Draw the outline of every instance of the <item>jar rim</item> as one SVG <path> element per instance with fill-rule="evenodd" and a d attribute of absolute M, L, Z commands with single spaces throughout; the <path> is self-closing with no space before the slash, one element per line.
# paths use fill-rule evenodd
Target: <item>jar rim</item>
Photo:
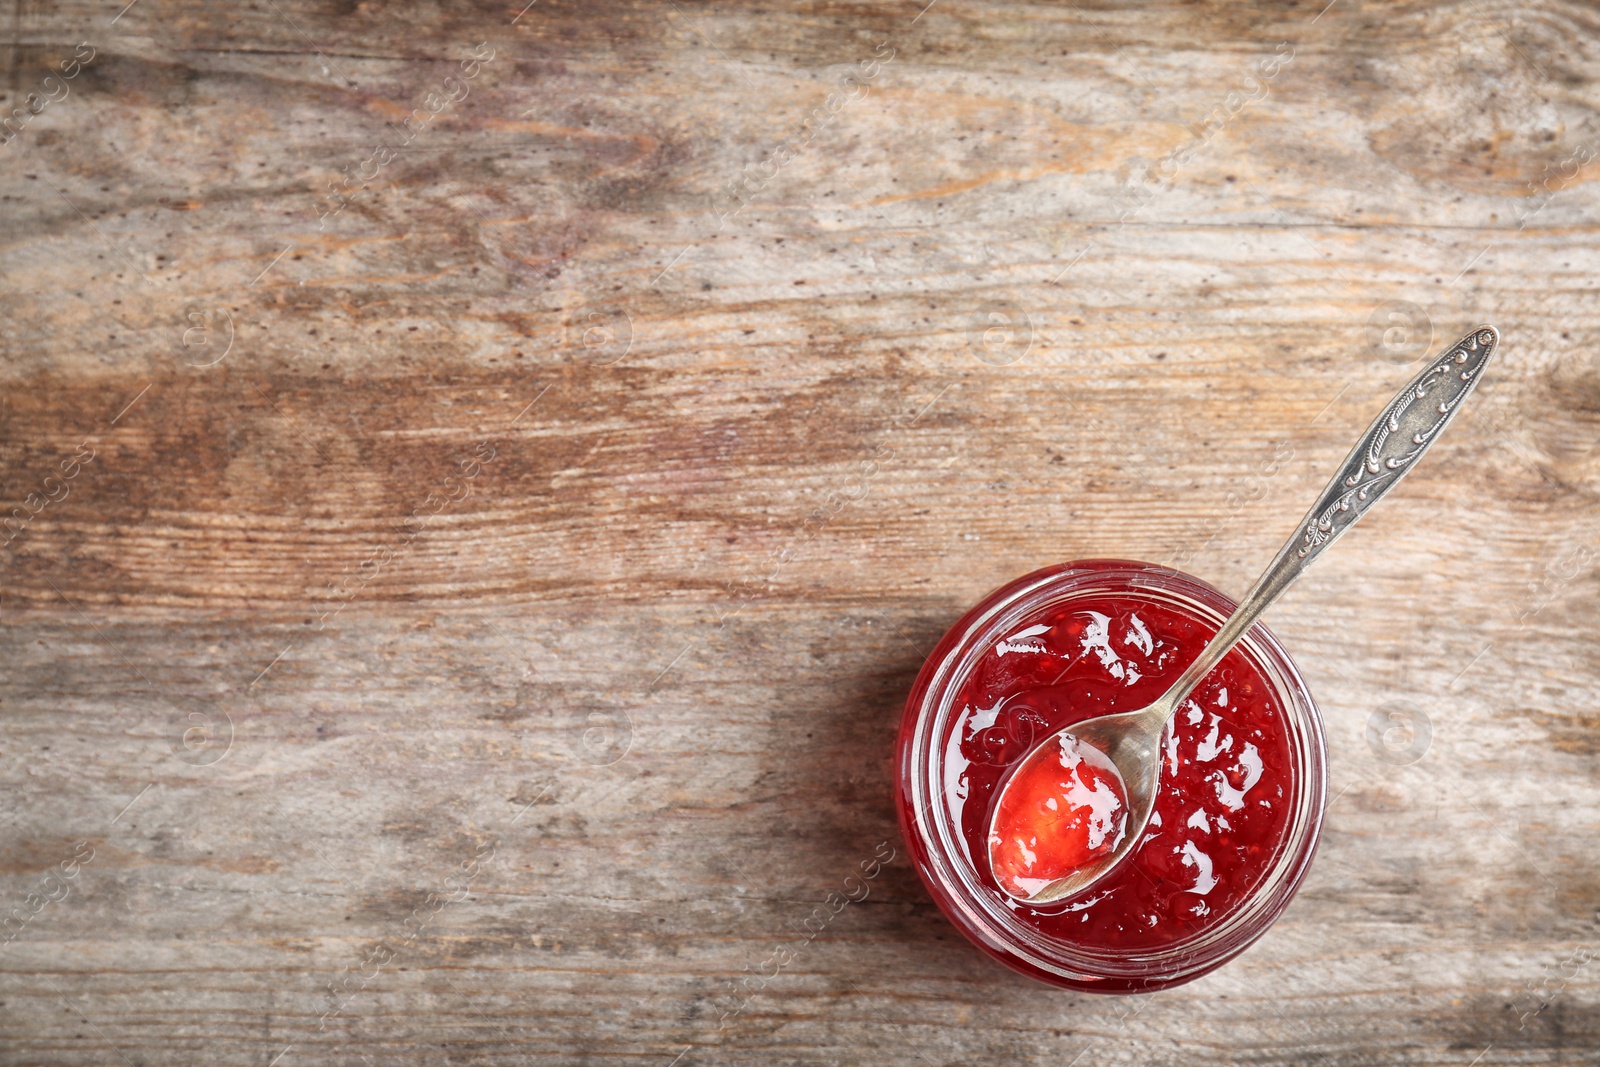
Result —
<path fill-rule="evenodd" d="M 1263 934 L 1291 900 L 1307 870 L 1319 836 L 1326 802 L 1327 760 L 1322 716 L 1297 667 L 1276 637 L 1258 622 L 1238 647 L 1272 688 L 1281 708 L 1291 756 L 1289 779 L 1294 790 L 1289 819 L 1272 861 L 1245 899 L 1218 921 L 1167 945 L 1136 949 L 1086 948 L 1046 934 L 1016 918 L 996 892 L 981 883 L 944 795 L 943 739 L 964 681 L 991 643 L 1019 619 L 1091 594 L 1149 600 L 1219 626 L 1233 610 L 1235 602 L 1207 583 L 1174 569 L 1136 561 L 1093 558 L 1061 564 L 1030 573 L 990 593 L 953 625 L 926 661 L 908 698 L 899 741 L 900 810 L 902 826 L 920 876 L 945 915 L 975 944 L 1007 965 L 1049 983 L 1096 991 L 1148 990 L 1189 982 L 1232 958 Z"/>

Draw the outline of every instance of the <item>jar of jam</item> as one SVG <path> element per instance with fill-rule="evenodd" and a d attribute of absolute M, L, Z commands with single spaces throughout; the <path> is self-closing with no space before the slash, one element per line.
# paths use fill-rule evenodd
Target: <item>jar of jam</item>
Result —
<path fill-rule="evenodd" d="M 924 665 L 909 697 L 898 741 L 899 810 L 914 865 L 941 910 L 978 947 L 1012 968 L 1048 983 L 1092 992 L 1143 992 L 1184 983 L 1215 969 L 1259 938 L 1288 904 L 1310 864 L 1326 800 L 1326 754 L 1321 716 L 1297 669 L 1276 639 L 1259 624 L 1197 685 L 1167 728 L 1155 811 L 1139 844 L 1109 873 L 1078 896 L 1034 907 L 1004 892 L 990 867 L 987 835 L 994 801 L 1009 769 L 1055 730 L 1083 719 L 1141 708 L 1161 696 L 1232 612 L 1235 604 L 1204 582 L 1170 569 L 1126 560 L 1089 560 L 1054 566 L 1020 578 L 989 595 L 950 629 Z"/>

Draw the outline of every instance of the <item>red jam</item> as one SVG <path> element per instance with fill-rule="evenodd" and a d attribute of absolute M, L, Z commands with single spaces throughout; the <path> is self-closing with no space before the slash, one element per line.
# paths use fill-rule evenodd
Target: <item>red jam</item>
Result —
<path fill-rule="evenodd" d="M 1049 751 L 1022 762 L 1002 791 L 988 844 L 992 871 L 999 884 L 1015 897 L 1026 898 L 1112 852 L 1124 837 L 1128 813 L 1126 789 L 1117 768 L 1105 754 L 1067 734 L 1044 742 Z"/>
<path fill-rule="evenodd" d="M 1015 916 L 1045 934 L 1088 948 L 1136 950 L 1167 945 L 1216 922 L 1245 901 L 1274 861 L 1291 812 L 1293 755 L 1284 727 L 1284 713 L 1273 688 L 1237 648 L 1197 686 L 1167 729 L 1158 797 L 1143 840 L 1119 866 L 1079 897 L 1036 907 L 1010 901 Z M 1104 595 L 1027 616 L 983 653 L 956 696 L 954 716 L 944 738 L 944 802 L 962 833 L 968 859 L 986 886 L 1024 888 L 1026 878 L 1052 877 L 1047 870 L 1079 865 L 1114 842 L 1115 833 L 1096 837 L 1093 804 L 1055 826 L 1063 832 L 1047 844 L 1049 826 L 1022 811 L 1017 825 L 1040 840 L 1031 862 L 1017 848 L 991 870 L 985 839 L 997 788 L 1010 766 L 1059 728 L 1095 716 L 1140 709 L 1157 699 L 1214 634 L 1216 627 L 1149 600 Z M 1042 803 L 1055 783 L 1050 775 L 1026 789 L 1020 803 Z M 1076 788 L 1111 788 L 1107 778 L 1092 769 Z"/>

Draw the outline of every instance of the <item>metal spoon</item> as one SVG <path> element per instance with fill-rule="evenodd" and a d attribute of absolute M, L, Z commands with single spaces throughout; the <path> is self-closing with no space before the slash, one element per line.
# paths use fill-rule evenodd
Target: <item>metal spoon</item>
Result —
<path fill-rule="evenodd" d="M 1079 894 L 1103 877 L 1142 840 L 1155 800 L 1161 770 L 1160 741 L 1170 719 L 1195 686 L 1219 663 L 1302 571 L 1403 478 L 1451 420 L 1476 385 L 1500 339 L 1495 327 L 1484 325 L 1460 340 L 1406 385 L 1366 432 L 1289 540 L 1202 652 L 1158 700 L 1141 710 L 1104 716 L 1078 722 L 1047 737 L 1017 764 L 996 796 L 987 839 L 992 866 L 1000 839 L 999 817 L 1006 792 L 1023 776 L 1019 772 L 1035 760 L 1060 759 L 1064 740 L 1070 752 L 1074 740 L 1104 752 L 1116 767 L 1126 791 L 1128 815 L 1112 851 L 1018 899 L 1036 905 Z"/>

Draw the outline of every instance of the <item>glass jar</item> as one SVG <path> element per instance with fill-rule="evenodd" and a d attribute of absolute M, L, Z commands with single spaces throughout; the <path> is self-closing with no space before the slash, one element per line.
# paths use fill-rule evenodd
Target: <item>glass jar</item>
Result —
<path fill-rule="evenodd" d="M 1295 665 L 1276 639 L 1259 623 L 1195 691 L 1198 695 L 1232 661 L 1240 674 L 1264 682 L 1276 708 L 1273 720 L 1279 814 L 1269 841 L 1251 848 L 1252 859 L 1235 871 L 1239 888 L 1231 904 L 1213 912 L 1185 897 L 1192 915 L 1161 943 L 1140 943 L 1137 927 L 1126 944 L 1106 944 L 1094 938 L 1075 938 L 1069 924 L 1020 905 L 997 888 L 982 847 L 974 848 L 972 828 L 981 808 L 965 812 L 971 767 L 956 723 L 979 725 L 961 694 L 975 670 L 1007 652 L 1035 650 L 1018 638 L 1048 628 L 1025 623 L 1073 617 L 1073 606 L 1131 602 L 1195 632 L 1170 670 L 1181 670 L 1235 608 L 1234 603 L 1209 585 L 1167 567 L 1121 560 L 1086 560 L 1046 568 L 1013 581 L 985 597 L 949 630 L 926 661 L 910 693 L 898 741 L 898 799 L 902 827 L 916 869 L 941 910 L 979 948 L 1014 969 L 1050 984 L 1092 992 L 1125 993 L 1150 991 L 1191 981 L 1225 963 L 1262 935 L 1289 903 L 1310 864 L 1326 803 L 1326 752 L 1321 716 Z M 1149 835 L 1105 880 L 1075 901 L 1060 902 L 1056 915 L 1100 906 L 1095 892 L 1110 884 L 1160 835 Z M 1160 694 L 1148 678 L 1141 704 Z M 1149 652 L 1150 636 L 1126 635 Z M 1105 630 L 1104 614 L 1082 610 Z M 1215 881 L 1208 857 L 1203 877 Z M 1153 886 L 1166 883 L 1143 876 Z"/>

